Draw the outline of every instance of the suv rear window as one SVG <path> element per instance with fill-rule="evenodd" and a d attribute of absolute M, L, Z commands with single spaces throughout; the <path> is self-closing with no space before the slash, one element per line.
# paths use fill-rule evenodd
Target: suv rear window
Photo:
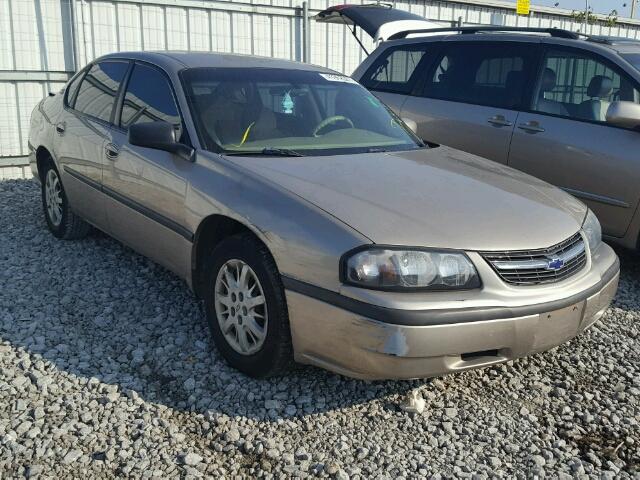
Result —
<path fill-rule="evenodd" d="M 529 64 L 525 46 L 513 44 L 488 45 L 484 44 L 458 43 L 446 46 L 436 62 L 435 67 L 427 80 L 424 91 L 424 96 L 445 100 L 504 108 L 515 108 L 521 103 Z"/>
<path fill-rule="evenodd" d="M 418 66 L 424 63 L 425 56 L 427 53 L 427 45 L 405 45 L 398 47 L 389 49 L 383 52 L 380 56 L 364 75 L 359 82 L 370 90 L 406 94 L 410 93 L 419 71 Z"/>

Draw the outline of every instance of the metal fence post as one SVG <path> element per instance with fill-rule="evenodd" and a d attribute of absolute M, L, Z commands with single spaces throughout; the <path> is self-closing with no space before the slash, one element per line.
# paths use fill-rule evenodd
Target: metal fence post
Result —
<path fill-rule="evenodd" d="M 302 3 L 303 27 L 303 62 L 308 63 L 310 62 L 310 25 L 308 4 L 307 0 Z"/>

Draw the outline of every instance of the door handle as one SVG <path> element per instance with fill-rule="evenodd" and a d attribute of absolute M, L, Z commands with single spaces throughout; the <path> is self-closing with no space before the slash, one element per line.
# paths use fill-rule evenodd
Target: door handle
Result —
<path fill-rule="evenodd" d="M 540 126 L 538 122 L 534 121 L 529 121 L 529 122 L 518 124 L 518 128 L 532 134 L 538 133 L 542 133 L 546 130 Z"/>
<path fill-rule="evenodd" d="M 503 115 L 497 115 L 490 117 L 487 121 L 494 126 L 498 127 L 513 126 L 512 122 L 508 121 Z"/>
<path fill-rule="evenodd" d="M 55 128 L 57 133 L 60 135 L 63 135 L 65 131 L 66 127 L 66 125 L 64 122 L 61 122 L 57 123 Z"/>
<path fill-rule="evenodd" d="M 105 154 L 108 159 L 114 160 L 118 157 L 119 153 L 119 150 L 117 146 L 111 143 L 110 143 L 105 146 Z"/>

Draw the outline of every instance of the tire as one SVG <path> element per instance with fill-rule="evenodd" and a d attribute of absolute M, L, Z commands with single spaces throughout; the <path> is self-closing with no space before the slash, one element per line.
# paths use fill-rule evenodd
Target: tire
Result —
<path fill-rule="evenodd" d="M 282 374 L 290 368 L 293 362 L 291 336 L 284 288 L 274 260 L 266 247 L 250 234 L 242 233 L 230 237 L 220 242 L 205 261 L 204 280 L 205 288 L 204 299 L 207 318 L 214 341 L 219 351 L 228 364 L 251 377 L 264 378 Z M 260 295 L 264 300 L 264 304 L 260 304 Z M 244 271 L 244 283 L 240 274 Z M 245 342 L 240 341 L 243 335 Z M 252 282 L 252 277 L 258 281 Z"/>
<path fill-rule="evenodd" d="M 91 228 L 89 224 L 84 221 L 71 210 L 58 172 L 52 160 L 50 158 L 44 165 L 44 169 L 42 173 L 41 191 L 43 208 L 47 225 L 52 234 L 57 238 L 70 240 L 83 238 L 88 234 Z"/>

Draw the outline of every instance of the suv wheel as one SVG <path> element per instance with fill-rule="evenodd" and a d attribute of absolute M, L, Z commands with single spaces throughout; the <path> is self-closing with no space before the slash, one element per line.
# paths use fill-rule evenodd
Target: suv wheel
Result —
<path fill-rule="evenodd" d="M 292 355 L 291 339 L 285 295 L 279 273 L 273 259 L 265 246 L 248 234 L 238 234 L 224 240 L 216 247 L 207 261 L 206 272 L 206 288 L 204 296 L 208 322 L 217 348 L 228 363 L 235 368 L 253 377 L 264 378 L 282 373 L 290 366 Z"/>
<path fill-rule="evenodd" d="M 46 222 L 50 231 L 58 238 L 65 239 L 76 239 L 81 238 L 87 235 L 91 227 L 78 216 L 71 211 L 59 174 L 52 161 L 49 160 L 44 168 L 42 186 L 42 199 Z"/>

